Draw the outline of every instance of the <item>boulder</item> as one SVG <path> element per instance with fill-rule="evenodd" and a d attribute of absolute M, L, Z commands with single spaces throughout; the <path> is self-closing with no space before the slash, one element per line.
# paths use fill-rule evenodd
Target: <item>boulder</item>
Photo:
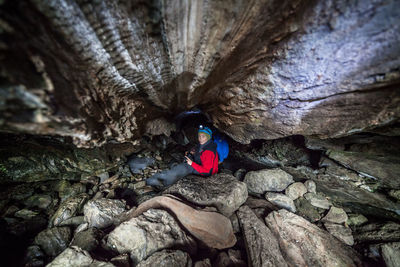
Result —
<path fill-rule="evenodd" d="M 46 229 L 38 234 L 34 239 L 34 243 L 40 246 L 43 251 L 49 256 L 53 257 L 56 256 L 68 247 L 71 236 L 71 232 L 70 228 L 66 227 L 56 227 L 54 228 Z"/>
<path fill-rule="evenodd" d="M 242 206 L 237 213 L 240 223 L 245 242 L 246 250 L 248 253 L 248 261 L 249 265 L 254 266 L 287 266 L 287 265 L 281 253 L 278 242 L 276 238 L 272 233 L 268 227 L 260 220 L 257 217 L 254 213 L 250 208 L 246 206 Z"/>
<path fill-rule="evenodd" d="M 394 242 L 400 242 L 400 224 L 393 222 L 387 222 L 385 223 L 372 223 L 357 227 L 354 228 L 353 234 L 354 238 L 357 243 L 363 243 Z"/>
<path fill-rule="evenodd" d="M 286 210 L 281 210 L 270 213 L 266 218 L 266 224 L 278 240 L 281 250 L 289 266 L 361 266 L 361 261 L 358 254 L 352 249 L 342 243 L 325 231 L 301 217 Z"/>
<path fill-rule="evenodd" d="M 305 218 L 311 222 L 315 222 L 321 219 L 321 215 L 318 211 L 318 208 L 314 207 L 310 202 L 303 197 L 300 197 L 294 201 L 296 208 L 297 214 Z"/>
<path fill-rule="evenodd" d="M 77 232 L 73 238 L 72 243 L 71 241 L 71 246 L 75 246 L 80 248 L 83 250 L 90 252 L 96 249 L 99 244 L 99 241 L 104 235 L 101 230 L 92 227 L 84 231 Z"/>
<path fill-rule="evenodd" d="M 327 198 L 317 194 L 313 193 L 307 193 L 303 196 L 309 201 L 310 201 L 311 205 L 316 206 L 314 207 L 325 209 L 329 209 L 332 204 L 331 203 Z"/>
<path fill-rule="evenodd" d="M 352 235 L 352 232 L 350 228 L 343 225 L 329 222 L 325 222 L 324 225 L 328 232 L 338 239 L 342 241 L 344 243 L 350 246 L 354 245 L 354 239 Z"/>
<path fill-rule="evenodd" d="M 194 175 L 190 175 L 184 178 L 183 178 L 163 192 L 168 194 L 177 195 L 195 204 L 202 206 L 213 206 L 217 208 L 219 212 L 228 217 L 234 212 L 246 201 L 248 194 L 246 184 L 237 180 L 234 176 L 227 174 L 217 174 L 205 179 L 204 179 Z"/>
<path fill-rule="evenodd" d="M 400 242 L 395 242 L 397 243 L 388 243 L 381 246 L 382 254 L 382 256 L 385 262 L 387 267 L 396 267 L 400 266 Z"/>
<path fill-rule="evenodd" d="M 50 220 L 49 222 L 49 226 L 51 227 L 60 225 L 63 221 L 67 220 L 75 216 L 81 212 L 83 206 L 87 201 L 90 197 L 86 193 L 82 193 L 67 200 L 62 203 L 57 210 L 53 215 Z"/>
<path fill-rule="evenodd" d="M 98 261 L 93 259 L 88 252 L 76 247 L 71 247 L 66 249 L 51 262 L 45 266 L 50 267 L 63 267 L 67 266 L 82 267 L 90 266 L 91 267 L 114 267 L 114 265 L 110 263 Z"/>
<path fill-rule="evenodd" d="M 163 266 L 168 267 L 166 266 L 175 267 L 192 267 L 192 261 L 188 253 L 178 250 L 173 251 L 169 250 L 163 250 L 154 253 L 145 260 L 141 261 L 136 267 L 144 267 L 159 266 Z"/>
<path fill-rule="evenodd" d="M 134 265 L 137 264 L 144 259 L 153 253 L 160 250 L 179 246 L 184 248 L 191 253 L 196 250 L 196 242 L 181 229 L 180 226 L 173 217 L 167 211 L 154 209 L 150 209 L 137 217 L 122 223 L 111 232 L 105 240 L 108 248 L 120 254 L 129 253 Z"/>
<path fill-rule="evenodd" d="M 89 225 L 89 227 L 104 228 L 109 226 L 113 224 L 116 218 L 125 211 L 125 203 L 119 200 L 114 199 L 110 199 L 100 198 L 101 199 L 91 200 L 87 202 L 83 209 L 85 220 Z"/>
<path fill-rule="evenodd" d="M 296 208 L 292 199 L 286 195 L 284 194 L 277 193 L 271 192 L 267 192 L 265 196 L 265 197 L 268 201 L 281 208 L 284 208 L 290 211 L 295 213 L 296 212 Z"/>
<path fill-rule="evenodd" d="M 299 182 L 295 182 L 287 187 L 285 190 L 285 194 L 290 198 L 293 200 L 295 200 L 300 197 L 304 195 L 308 191 L 306 187 L 303 183 Z"/>
<path fill-rule="evenodd" d="M 341 224 L 347 221 L 348 219 L 348 217 L 346 213 L 343 209 L 335 207 L 332 206 L 327 214 L 321 221 L 334 223 L 339 224 Z"/>
<path fill-rule="evenodd" d="M 307 191 L 308 192 L 312 193 L 316 193 L 316 183 L 312 180 L 308 180 L 304 182 L 304 186 L 306 187 Z"/>
<path fill-rule="evenodd" d="M 293 178 L 291 175 L 279 168 L 273 169 L 266 169 L 258 171 L 251 171 L 246 174 L 244 181 L 247 185 L 249 193 L 263 194 L 267 191 L 279 192 L 285 190 L 287 186 L 294 182 Z"/>

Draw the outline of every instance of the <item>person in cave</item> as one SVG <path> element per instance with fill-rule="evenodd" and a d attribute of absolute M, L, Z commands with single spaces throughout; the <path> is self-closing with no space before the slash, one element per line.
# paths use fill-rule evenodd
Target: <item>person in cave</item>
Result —
<path fill-rule="evenodd" d="M 198 138 L 199 144 L 194 147 L 190 152 L 186 152 L 184 162 L 173 166 L 172 168 L 156 174 L 146 180 L 146 184 L 154 187 L 158 189 L 172 185 L 180 179 L 190 174 L 195 174 L 204 177 L 210 176 L 218 172 L 218 162 L 219 162 L 217 150 L 217 146 L 212 139 L 212 131 L 210 128 L 199 125 Z"/>

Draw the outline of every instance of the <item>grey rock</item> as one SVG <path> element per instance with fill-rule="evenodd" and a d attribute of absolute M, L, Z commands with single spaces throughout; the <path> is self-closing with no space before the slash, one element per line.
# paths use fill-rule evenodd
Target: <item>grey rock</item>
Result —
<path fill-rule="evenodd" d="M 387 222 L 385 223 L 371 223 L 361 226 L 354 228 L 353 234 L 354 240 L 358 243 L 367 243 L 390 242 L 400 242 L 400 224 L 393 222 Z"/>
<path fill-rule="evenodd" d="M 163 266 L 168 267 L 192 267 L 192 261 L 188 253 L 178 250 L 173 251 L 169 250 L 163 250 L 154 253 L 145 260 L 141 261 L 137 266 L 138 267 Z"/>
<path fill-rule="evenodd" d="M 306 187 L 303 183 L 299 182 L 295 182 L 287 187 L 285 190 L 285 194 L 290 198 L 293 200 L 294 200 L 304 195 L 308 191 Z"/>
<path fill-rule="evenodd" d="M 25 205 L 30 208 L 35 207 L 39 208 L 40 209 L 45 210 L 52 204 L 53 200 L 51 196 L 46 194 L 36 194 L 26 199 L 24 202 Z"/>
<path fill-rule="evenodd" d="M 60 223 L 59 226 L 71 226 L 75 228 L 84 223 L 84 216 L 76 216 L 65 220 Z"/>
<path fill-rule="evenodd" d="M 260 220 L 256 216 L 248 206 L 242 206 L 237 213 L 240 223 L 245 241 L 246 249 L 248 253 L 249 261 L 250 266 L 287 266 L 286 262 L 283 257 L 280 250 L 278 241 L 267 226 Z"/>
<path fill-rule="evenodd" d="M 184 232 L 172 216 L 167 212 L 162 210 L 150 209 L 139 216 L 128 221 L 124 222 L 114 229 L 107 237 L 106 242 L 108 248 L 121 254 L 124 253 L 129 253 L 134 264 L 138 263 L 153 253 L 160 250 L 178 246 L 184 247 L 188 250 L 192 252 L 196 250 L 196 244 L 193 239 Z"/>
<path fill-rule="evenodd" d="M 334 223 L 339 224 L 341 224 L 347 221 L 348 219 L 348 217 L 346 213 L 343 209 L 335 207 L 332 206 L 327 214 L 321 221 Z"/>
<path fill-rule="evenodd" d="M 311 222 L 315 222 L 321 219 L 321 214 L 319 213 L 317 208 L 312 205 L 311 204 L 310 202 L 303 197 L 301 197 L 294 201 L 295 203 L 296 208 L 297 212 L 296 213 L 301 216 L 305 218 Z"/>
<path fill-rule="evenodd" d="M 86 193 L 82 193 L 82 194 L 72 197 L 62 203 L 54 214 L 51 218 L 49 222 L 50 227 L 59 225 L 60 224 L 64 221 L 71 218 L 75 216 L 81 212 L 82 208 L 89 198 L 89 197 Z"/>
<path fill-rule="evenodd" d="M 364 215 L 360 214 L 348 214 L 348 221 L 347 219 L 346 224 L 352 227 L 353 226 L 359 226 L 368 222 L 368 220 Z"/>
<path fill-rule="evenodd" d="M 93 259 L 92 258 L 88 252 L 76 247 L 71 247 L 66 249 L 51 262 L 47 265 L 45 266 L 52 267 L 62 267 L 69 266 L 84 267 L 88 266 L 93 267 L 113 267 L 114 265 L 110 263 L 105 262 L 101 262 Z"/>
<path fill-rule="evenodd" d="M 295 213 L 296 212 L 296 208 L 294 204 L 293 200 L 286 195 L 278 193 L 268 192 L 267 192 L 265 196 L 268 201 L 281 208 L 284 208 L 290 211 Z"/>
<path fill-rule="evenodd" d="M 240 232 L 240 226 L 238 218 L 236 214 L 235 213 L 233 214 L 228 218 L 232 221 L 231 222 L 232 225 L 233 231 L 235 234 Z"/>
<path fill-rule="evenodd" d="M 71 238 L 71 230 L 67 227 L 56 227 L 54 228 L 46 229 L 38 234 L 34 239 L 34 243 L 40 246 L 43 251 L 49 256 L 53 257 L 56 256 L 68 247 L 69 242 Z"/>
<path fill-rule="evenodd" d="M 283 191 L 290 184 L 294 182 L 292 176 L 281 169 L 276 168 L 274 169 L 266 169 L 258 171 L 252 171 L 247 173 L 245 177 L 244 181 L 247 185 L 249 193 L 263 194 L 267 191 L 271 191 L 276 192 Z"/>
<path fill-rule="evenodd" d="M 114 199 L 110 199 L 100 198 L 101 199 L 91 200 L 85 205 L 83 209 L 85 218 L 85 221 L 89 223 L 89 227 L 104 228 L 109 226 L 113 224 L 116 217 L 125 211 L 125 203 L 119 200 Z"/>
<path fill-rule="evenodd" d="M 382 256 L 385 262 L 387 267 L 393 267 L 400 266 L 400 242 L 395 242 L 397 243 L 390 243 L 382 245 L 381 250 L 382 248 Z"/>
<path fill-rule="evenodd" d="M 87 223 L 82 223 L 82 224 L 78 226 L 75 230 L 75 234 L 88 229 L 89 228 L 89 224 Z"/>
<path fill-rule="evenodd" d="M 304 182 L 304 186 L 307 188 L 307 192 L 314 193 L 316 193 L 316 183 L 312 180 L 308 180 Z"/>
<path fill-rule="evenodd" d="M 102 183 L 108 179 L 109 178 L 109 174 L 108 172 L 105 172 L 101 173 L 97 175 L 99 178 L 99 182 Z"/>
<path fill-rule="evenodd" d="M 234 212 L 246 201 L 248 194 L 246 184 L 237 180 L 234 176 L 227 174 L 217 174 L 205 179 L 200 179 L 198 176 L 190 175 L 181 179 L 176 183 L 164 191 L 163 193 L 171 194 L 175 194 L 195 204 L 203 206 L 212 206 L 217 208 L 219 212 L 228 217 Z"/>
<path fill-rule="evenodd" d="M 324 225 L 328 232 L 340 240 L 344 243 L 350 246 L 354 245 L 354 239 L 352 235 L 352 232 L 350 228 L 343 225 L 329 222 L 325 222 Z"/>
<path fill-rule="evenodd" d="M 269 214 L 266 219 L 266 223 L 269 228 L 276 237 L 279 243 L 288 265 L 293 266 L 361 266 L 361 261 L 357 253 L 352 249 L 341 242 L 325 231 L 301 217 L 283 209 Z"/>
<path fill-rule="evenodd" d="M 304 196 L 313 206 L 324 209 L 329 209 L 332 204 L 331 203 L 331 202 L 324 197 L 317 194 L 311 193 L 306 193 Z"/>
<path fill-rule="evenodd" d="M 20 218 L 25 219 L 23 220 L 27 220 L 31 219 L 39 214 L 40 213 L 27 209 L 24 209 L 20 210 L 14 213 L 14 216 Z"/>
<path fill-rule="evenodd" d="M 72 240 L 70 245 L 78 247 L 86 251 L 90 252 L 96 249 L 99 244 L 99 242 L 102 238 L 105 235 L 99 229 L 95 228 L 89 228 L 89 229 L 82 231 L 76 233 Z"/>

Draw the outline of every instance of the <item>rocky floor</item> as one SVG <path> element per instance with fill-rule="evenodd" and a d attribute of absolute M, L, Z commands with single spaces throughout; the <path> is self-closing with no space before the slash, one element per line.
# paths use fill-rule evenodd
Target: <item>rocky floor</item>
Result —
<path fill-rule="evenodd" d="M 398 190 L 392 189 L 383 192 L 374 180 L 352 170 L 325 156 L 318 162 L 318 168 L 313 168 L 307 148 L 299 149 L 288 141 L 283 145 L 276 141 L 256 146 L 251 150 L 233 153 L 220 168 L 220 173 L 207 179 L 189 176 L 161 192 L 157 192 L 144 184 L 144 179 L 176 162 L 180 162 L 185 147 L 175 146 L 167 150 L 146 149 L 129 159 L 154 159 L 137 168 L 129 168 L 128 161 L 115 169 L 79 182 L 61 180 L 13 185 L 3 189 L 0 202 L 1 218 L 1 244 L 2 259 L 6 266 L 134 266 L 362 266 L 399 266 L 400 236 Z"/>

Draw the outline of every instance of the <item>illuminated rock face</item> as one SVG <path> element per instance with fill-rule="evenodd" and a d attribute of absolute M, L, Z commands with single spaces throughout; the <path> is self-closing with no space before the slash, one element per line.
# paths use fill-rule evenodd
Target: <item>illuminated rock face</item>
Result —
<path fill-rule="evenodd" d="M 10 1 L 0 4 L 2 75 L 13 85 L 1 86 L 0 103 L 0 129 L 4 131 L 71 136 L 76 144 L 84 146 L 99 145 L 110 140 L 134 142 L 145 132 L 146 122 L 197 106 L 209 115 L 216 126 L 239 142 L 247 143 L 254 139 L 271 139 L 297 134 L 324 138 L 345 135 L 388 124 L 397 120 L 400 115 L 400 31 L 399 0 L 360 1 L 351 4 L 344 1 L 280 1 L 276 0 L 238 1 L 151 1 L 78 1 L 52 0 Z M 18 109 L 11 104 L 19 101 Z"/>

